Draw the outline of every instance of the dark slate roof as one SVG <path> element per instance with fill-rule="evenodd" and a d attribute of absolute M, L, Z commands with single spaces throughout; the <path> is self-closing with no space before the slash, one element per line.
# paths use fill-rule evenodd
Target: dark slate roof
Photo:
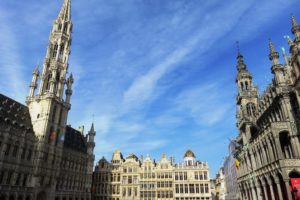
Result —
<path fill-rule="evenodd" d="M 17 128 L 21 128 L 28 131 L 33 131 L 30 114 L 29 111 L 28 107 L 6 96 L 2 94 L 0 94 L 0 123 L 3 122 L 7 124 L 9 124 Z"/>
<path fill-rule="evenodd" d="M 64 141 L 64 147 L 77 151 L 85 153 L 87 152 L 87 148 L 84 136 L 81 133 L 81 132 L 75 129 L 68 125 L 67 127 L 66 125 L 66 129 Z"/>

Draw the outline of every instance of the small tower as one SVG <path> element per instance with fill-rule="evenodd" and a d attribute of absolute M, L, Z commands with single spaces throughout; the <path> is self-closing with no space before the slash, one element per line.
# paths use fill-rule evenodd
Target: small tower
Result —
<path fill-rule="evenodd" d="M 295 36 L 295 40 L 297 43 L 300 42 L 300 26 L 297 22 L 295 16 L 292 16 L 292 28 L 291 30 L 292 32 Z"/>
<path fill-rule="evenodd" d="M 57 18 L 54 23 L 49 39 L 49 43 L 47 48 L 47 52 L 44 60 L 42 72 L 40 77 L 39 76 L 38 67 L 34 71 L 28 98 L 27 96 L 26 103 L 29 109 L 34 132 L 38 139 L 36 147 L 35 164 L 35 176 L 31 179 L 35 188 L 44 187 L 50 188 L 48 192 L 55 191 L 55 187 L 57 178 L 55 174 L 61 161 L 62 151 L 68 114 L 70 107 L 70 97 L 72 93 L 71 86 L 72 88 L 73 81 L 72 74 L 67 81 L 66 76 L 69 65 L 68 66 L 70 52 L 72 27 L 71 16 L 71 0 L 64 0 L 64 2 Z M 66 100 L 63 95 L 65 88 L 64 88 L 66 81 L 67 83 Z M 40 78 L 40 82 L 39 86 L 37 84 L 37 79 Z M 37 94 L 35 94 L 35 89 L 39 87 Z M 45 163 L 45 156 L 49 160 Z M 49 163 L 54 163 L 51 165 L 47 164 Z"/>
<path fill-rule="evenodd" d="M 271 40 L 269 40 L 269 48 L 270 52 L 269 54 L 269 58 L 272 63 L 272 65 L 271 69 L 273 74 L 274 74 L 275 80 L 275 84 L 277 85 L 281 85 L 285 84 L 287 80 L 285 80 L 285 70 L 279 62 L 279 53 L 276 51 L 274 46 Z"/>
<path fill-rule="evenodd" d="M 196 157 L 192 150 L 189 149 L 189 151 L 188 149 L 184 155 L 184 165 L 187 166 L 192 166 L 196 165 Z"/>
<path fill-rule="evenodd" d="M 247 67 L 244 62 L 242 54 L 238 50 L 237 63 L 237 67 L 238 73 L 236 79 L 236 81 L 238 88 L 237 105 L 240 106 L 240 111 L 239 115 L 246 116 L 250 117 L 255 115 L 255 107 L 257 103 L 258 93 L 257 88 L 253 86 L 251 73 L 247 70 Z"/>
<path fill-rule="evenodd" d="M 35 91 L 37 87 L 37 83 L 39 76 L 39 66 L 37 65 L 32 74 L 33 75 L 32 80 L 30 84 L 29 96 L 27 97 L 32 98 L 33 98 L 35 94 Z"/>
<path fill-rule="evenodd" d="M 94 141 L 96 133 L 94 129 L 94 123 L 92 123 L 90 131 L 88 132 L 87 139 L 87 149 L 88 155 L 90 158 L 89 169 L 88 171 L 92 174 L 93 169 L 94 157 L 95 157 L 94 154 L 95 141 Z"/>
<path fill-rule="evenodd" d="M 71 74 L 67 80 L 66 82 L 67 88 L 65 93 L 66 95 L 66 103 L 69 104 L 70 104 L 70 102 L 71 96 L 73 92 L 72 91 L 72 86 L 74 82 L 74 80 L 72 74 Z"/>
<path fill-rule="evenodd" d="M 258 93 L 258 91 L 257 87 L 254 87 L 252 81 L 252 76 L 250 72 L 248 71 L 246 66 L 244 62 L 242 54 L 238 50 L 237 63 L 237 68 L 238 74 L 237 72 L 236 82 L 238 87 L 237 104 L 237 126 L 240 131 L 241 139 L 241 140 L 237 141 L 241 144 L 246 143 L 251 137 L 250 128 L 253 124 L 255 120 L 255 116 L 257 111 Z"/>

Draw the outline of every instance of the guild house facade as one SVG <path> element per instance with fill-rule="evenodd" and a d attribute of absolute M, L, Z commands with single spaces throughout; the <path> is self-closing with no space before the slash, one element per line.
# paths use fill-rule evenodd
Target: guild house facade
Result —
<path fill-rule="evenodd" d="M 70 53 L 72 28 L 71 13 L 71 0 L 65 0 L 57 18 L 54 22 L 52 30 L 50 35 L 49 44 L 42 68 L 42 73 L 39 72 L 39 65 L 34 69 L 28 97 L 24 105 L 0 93 L 0 200 L 90 200 L 90 192 L 92 181 L 92 176 L 94 157 L 93 150 L 95 145 L 94 141 L 95 133 L 93 124 L 87 135 L 84 135 L 84 130 L 82 126 L 78 131 L 67 124 L 68 114 L 71 107 L 71 101 L 73 79 L 72 74 L 67 76 L 69 66 L 68 62 Z"/>
<path fill-rule="evenodd" d="M 115 151 L 110 162 L 103 158 L 97 163 L 93 176 L 93 181 L 92 198 L 95 200 L 174 200 L 211 200 L 209 169 L 208 164 L 205 162 L 196 161 L 196 155 L 189 149 L 184 156 L 184 162 L 179 164 L 175 164 L 172 158 L 168 159 L 165 153 L 157 163 L 149 157 L 139 159 L 138 157 L 131 153 L 128 157 L 124 158 L 120 151 Z"/>
<path fill-rule="evenodd" d="M 239 132 L 237 139 L 237 150 L 236 154 L 237 162 L 237 178 L 240 195 L 242 199 L 264 200 L 291 200 L 300 198 L 300 190 L 299 186 L 300 176 L 300 106 L 299 108 L 300 99 L 300 26 L 294 17 L 292 17 L 292 27 L 291 31 L 294 36 L 294 40 L 287 36 L 289 47 L 289 56 L 283 51 L 284 64 L 279 63 L 279 54 L 270 40 L 269 43 L 269 58 L 271 62 L 270 66 L 273 77 L 272 81 L 262 95 L 258 95 L 258 88 L 254 86 L 251 73 L 248 70 L 240 52 L 237 57 L 237 68 L 238 72 L 236 82 L 238 87 L 237 104 L 238 108 L 237 113 L 237 125 Z"/>

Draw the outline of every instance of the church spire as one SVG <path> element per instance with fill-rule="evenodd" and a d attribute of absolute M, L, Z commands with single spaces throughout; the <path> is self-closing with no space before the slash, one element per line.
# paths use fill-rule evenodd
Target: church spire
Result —
<path fill-rule="evenodd" d="M 39 95 L 43 95 L 49 93 L 62 99 L 64 90 L 64 85 L 66 81 L 66 76 L 68 69 L 68 62 L 70 53 L 71 43 L 72 24 L 71 19 L 71 0 L 65 0 L 60 11 L 58 16 L 53 25 L 49 40 L 49 44 L 47 50 L 46 57 L 44 62 L 42 75 L 41 78 L 41 82 L 39 91 Z"/>
<path fill-rule="evenodd" d="M 292 28 L 291 30 L 293 34 L 294 34 L 296 38 L 296 42 L 300 42 L 300 26 L 297 22 L 295 16 L 292 16 Z"/>
<path fill-rule="evenodd" d="M 274 46 L 270 38 L 269 40 L 269 48 L 270 52 L 269 57 L 270 61 L 272 61 L 272 65 L 274 66 L 279 64 L 278 61 L 279 57 L 279 53 L 276 51 Z"/>
<path fill-rule="evenodd" d="M 61 19 L 65 21 L 70 21 L 71 19 L 71 0 L 65 0 L 60 12 L 58 16 L 58 19 Z"/>
<path fill-rule="evenodd" d="M 237 66 L 238 72 L 245 71 L 247 71 L 247 68 L 245 64 L 243 59 L 243 55 L 241 54 L 239 46 L 239 42 L 237 42 L 237 49 L 238 53 L 237 58 Z"/>

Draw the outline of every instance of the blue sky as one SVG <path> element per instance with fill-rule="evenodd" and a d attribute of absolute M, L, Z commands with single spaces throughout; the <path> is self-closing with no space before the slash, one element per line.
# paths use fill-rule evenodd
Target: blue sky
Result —
<path fill-rule="evenodd" d="M 89 130 L 93 114 L 97 132 L 96 141 L 96 160 L 105 155 L 109 160 L 113 151 L 119 149 L 126 155 L 132 152 L 139 156 L 148 154 L 159 160 L 162 153 L 175 157 L 177 162 L 181 162 L 184 153 L 189 147 L 196 153 L 197 159 L 209 162 L 212 178 L 221 165 L 227 152 L 228 139 L 237 136 L 235 124 L 235 97 L 237 92 L 235 84 L 237 51 L 235 42 L 239 39 L 241 51 L 259 89 L 263 91 L 272 77 L 268 57 L 268 41 L 270 37 L 279 51 L 281 46 L 288 49 L 283 35 L 291 35 L 291 12 L 300 21 L 300 0 L 249 0 L 245 1 L 231 0 L 225 2 L 218 0 L 180 0 L 108 0 L 73 0 L 72 13 L 74 28 L 72 50 L 69 69 L 73 74 L 75 79 L 74 92 L 72 98 L 72 108 L 69 114 L 69 122 L 74 128 L 83 125 Z M 34 66 L 44 58 L 52 24 L 59 11 L 62 1 L 37 0 L 17 1 L 8 0 L 0 2 L 0 92 L 24 103 Z"/>

